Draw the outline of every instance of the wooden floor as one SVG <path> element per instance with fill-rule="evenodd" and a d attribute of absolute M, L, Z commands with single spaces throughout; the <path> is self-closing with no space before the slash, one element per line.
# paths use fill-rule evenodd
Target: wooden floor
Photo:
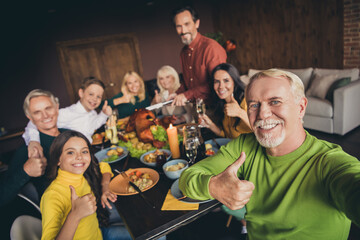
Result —
<path fill-rule="evenodd" d="M 239 239 L 240 240 L 246 239 L 246 235 L 241 234 L 241 223 L 234 219 L 232 221 L 228 229 L 226 226 L 228 215 L 220 211 L 218 212 L 212 212 L 181 228 L 171 233 L 167 237 L 168 240 L 172 240 L 195 239 L 200 240 L 204 239 L 231 240 Z M 360 159 L 360 126 L 352 131 L 343 136 L 328 134 L 308 129 L 309 133 L 321 139 L 338 144 L 344 149 L 344 151 Z M 348 240 L 360 240 L 360 228 L 354 225 L 352 226 Z"/>

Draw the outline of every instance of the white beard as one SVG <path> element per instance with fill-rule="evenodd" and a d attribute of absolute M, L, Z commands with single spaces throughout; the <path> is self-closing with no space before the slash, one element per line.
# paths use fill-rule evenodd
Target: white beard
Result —
<path fill-rule="evenodd" d="M 272 133 L 267 133 L 261 136 L 255 131 L 254 132 L 255 135 L 260 145 L 266 148 L 273 148 L 278 146 L 284 141 L 285 137 L 285 132 L 283 129 L 281 132 L 281 136 L 279 137 L 274 137 Z M 255 127 L 268 125 L 271 124 L 282 124 L 283 126 L 284 122 L 281 120 L 260 120 L 255 123 Z"/>

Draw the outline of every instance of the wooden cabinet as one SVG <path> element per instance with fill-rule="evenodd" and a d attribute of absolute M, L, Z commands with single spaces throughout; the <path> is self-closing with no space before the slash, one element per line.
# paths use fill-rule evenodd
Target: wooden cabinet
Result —
<path fill-rule="evenodd" d="M 104 97 L 109 98 L 120 92 L 121 85 L 123 77 L 127 71 L 134 70 L 142 76 L 143 71 L 137 38 L 132 34 L 121 34 L 114 35 L 74 40 L 66 41 L 57 43 L 57 49 L 63 74 L 70 99 L 72 103 L 76 102 L 78 98 L 78 90 L 84 78 L 91 76 L 96 77 L 102 80 L 106 86 Z"/>

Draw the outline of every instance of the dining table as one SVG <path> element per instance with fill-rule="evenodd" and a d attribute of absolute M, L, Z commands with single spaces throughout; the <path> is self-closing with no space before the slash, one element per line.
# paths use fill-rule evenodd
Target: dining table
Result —
<path fill-rule="evenodd" d="M 122 220 L 133 239 L 139 240 L 146 239 L 157 239 L 170 233 L 194 221 L 204 215 L 217 208 L 221 205 L 217 200 L 213 200 L 202 203 L 200 203 L 197 210 L 161 210 L 163 204 L 168 192 L 175 180 L 170 179 L 158 168 L 154 167 L 153 169 L 159 173 L 159 180 L 154 186 L 147 190 L 142 192 L 145 198 L 149 200 L 154 206 L 154 208 L 149 205 L 139 194 L 129 195 L 118 195 L 114 204 Z M 115 175 L 119 171 L 123 171 L 131 169 L 142 168 L 152 168 L 142 163 L 139 159 L 130 156 L 120 161 L 115 162 L 110 164 L 110 165 Z"/>

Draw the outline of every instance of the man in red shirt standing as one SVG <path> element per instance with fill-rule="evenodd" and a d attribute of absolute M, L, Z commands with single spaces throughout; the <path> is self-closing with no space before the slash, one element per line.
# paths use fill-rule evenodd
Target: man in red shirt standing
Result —
<path fill-rule="evenodd" d="M 176 9 L 173 13 L 173 20 L 176 30 L 182 41 L 185 45 L 181 51 L 180 57 L 184 82 L 177 91 L 174 100 L 173 105 L 181 106 L 185 105 L 186 101 L 201 98 L 208 104 L 210 103 L 210 91 L 209 80 L 211 72 L 218 64 L 226 62 L 227 55 L 225 49 L 218 43 L 214 40 L 201 35 L 198 31 L 200 21 L 197 13 L 190 7 L 182 7 L 184 8 Z"/>

